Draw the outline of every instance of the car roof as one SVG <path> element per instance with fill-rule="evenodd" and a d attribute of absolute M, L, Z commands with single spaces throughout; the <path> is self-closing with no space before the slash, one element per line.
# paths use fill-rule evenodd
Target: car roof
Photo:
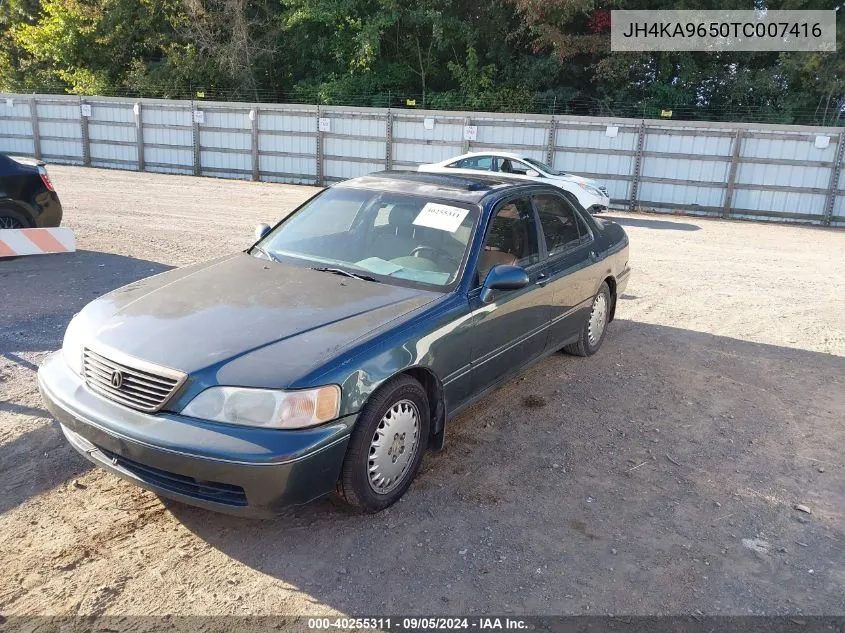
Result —
<path fill-rule="evenodd" d="M 378 172 L 340 182 L 335 187 L 387 191 L 463 202 L 478 203 L 492 193 L 531 185 L 532 183 L 504 176 L 492 175 L 445 174 L 398 170 Z"/>
<path fill-rule="evenodd" d="M 472 157 L 485 156 L 495 156 L 521 160 L 525 160 L 526 156 L 518 153 L 495 150 L 489 150 L 491 151 L 477 152 L 471 152 L 453 157 L 441 162 L 446 163 L 450 163 L 454 161 Z"/>

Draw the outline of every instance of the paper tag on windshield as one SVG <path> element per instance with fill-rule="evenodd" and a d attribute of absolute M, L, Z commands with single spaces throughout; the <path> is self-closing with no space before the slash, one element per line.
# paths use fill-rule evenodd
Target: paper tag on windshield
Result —
<path fill-rule="evenodd" d="M 427 203 L 413 222 L 414 225 L 432 228 L 453 233 L 458 229 L 469 212 L 468 209 L 433 203 Z"/>

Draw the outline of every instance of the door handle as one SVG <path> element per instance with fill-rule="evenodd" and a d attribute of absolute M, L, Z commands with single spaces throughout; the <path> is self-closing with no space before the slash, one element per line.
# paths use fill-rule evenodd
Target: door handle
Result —
<path fill-rule="evenodd" d="M 591 250 L 589 254 L 590 258 L 594 261 L 598 260 L 598 256 L 596 252 L 592 250 Z"/>
<path fill-rule="evenodd" d="M 537 279 L 535 283 L 535 285 L 540 286 L 542 286 L 549 282 L 551 278 L 544 274 L 545 273 L 540 273 L 537 277 Z"/>

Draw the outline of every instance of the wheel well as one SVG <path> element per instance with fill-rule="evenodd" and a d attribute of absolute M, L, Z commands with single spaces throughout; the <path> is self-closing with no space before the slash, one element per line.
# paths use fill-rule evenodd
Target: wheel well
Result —
<path fill-rule="evenodd" d="M 611 296 L 611 306 L 609 318 L 609 322 L 613 320 L 615 316 L 615 312 L 617 300 L 616 289 L 616 280 L 611 276 L 609 276 L 603 280 L 608 286 Z"/>
<path fill-rule="evenodd" d="M 400 373 L 410 376 L 419 382 L 425 390 L 428 398 L 431 418 L 429 444 L 433 447 L 438 449 L 442 447 L 444 425 L 445 419 L 445 410 L 442 385 L 436 375 L 425 367 L 412 367 Z"/>

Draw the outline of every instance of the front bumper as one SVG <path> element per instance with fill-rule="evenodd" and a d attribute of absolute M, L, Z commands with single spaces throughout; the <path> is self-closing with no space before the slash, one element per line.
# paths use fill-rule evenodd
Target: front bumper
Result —
<path fill-rule="evenodd" d="M 584 207 L 591 213 L 599 212 L 608 210 L 610 205 L 610 198 L 605 195 L 594 195 L 590 194 L 589 199 L 589 206 Z"/>
<path fill-rule="evenodd" d="M 196 506 L 231 514 L 262 517 L 273 516 L 287 507 L 304 504 L 333 491 L 338 477 L 356 415 L 348 416 L 316 428 L 293 431 L 240 427 L 198 420 L 170 413 L 147 414 L 132 410 L 92 393 L 58 353 L 47 359 L 38 371 L 38 385 L 47 409 L 58 421 L 71 445 L 91 462 L 157 494 Z"/>

